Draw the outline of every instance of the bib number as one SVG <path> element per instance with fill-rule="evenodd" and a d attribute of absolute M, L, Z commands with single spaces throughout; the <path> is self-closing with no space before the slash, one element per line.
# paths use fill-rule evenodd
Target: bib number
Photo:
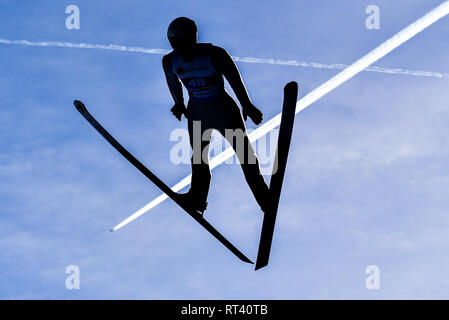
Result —
<path fill-rule="evenodd" d="M 204 87 L 206 85 L 206 81 L 204 79 L 200 78 L 195 78 L 197 79 L 191 79 L 188 84 L 189 84 L 190 87 L 195 88 L 200 87 Z"/>

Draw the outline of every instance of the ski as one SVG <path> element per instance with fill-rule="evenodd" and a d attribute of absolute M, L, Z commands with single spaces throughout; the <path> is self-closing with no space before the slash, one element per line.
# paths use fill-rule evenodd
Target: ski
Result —
<path fill-rule="evenodd" d="M 271 177 L 270 184 L 271 208 L 265 214 L 263 220 L 255 271 L 268 265 L 271 248 L 279 202 L 287 161 L 290 145 L 294 121 L 295 115 L 296 103 L 298 92 L 298 84 L 294 81 L 287 84 L 284 89 L 284 97 L 278 141 L 276 153 L 277 164 L 273 168 L 273 173 Z"/>
<path fill-rule="evenodd" d="M 181 201 L 176 197 L 176 193 L 161 180 L 130 153 L 102 127 L 100 123 L 91 115 L 85 106 L 81 101 L 75 100 L 73 103 L 79 112 L 113 147 L 135 167 L 160 189 L 162 191 L 166 194 L 179 206 L 202 226 L 236 256 L 244 262 L 252 264 L 254 263 L 240 251 L 220 233 L 209 223 L 204 218 L 200 213 L 185 207 Z"/>

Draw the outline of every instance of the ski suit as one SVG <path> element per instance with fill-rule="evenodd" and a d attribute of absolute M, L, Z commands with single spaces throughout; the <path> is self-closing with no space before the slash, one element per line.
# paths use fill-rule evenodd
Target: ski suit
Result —
<path fill-rule="evenodd" d="M 264 204 L 268 197 L 268 187 L 260 171 L 259 162 L 248 138 L 244 121 L 239 108 L 233 98 L 229 95 L 224 86 L 224 80 L 222 72 L 213 64 L 210 53 L 213 48 L 211 44 L 198 44 L 199 52 L 192 61 L 187 62 L 175 51 L 170 52 L 167 59 L 171 70 L 181 81 L 187 89 L 189 96 L 187 107 L 190 144 L 193 150 L 192 163 L 192 179 L 190 193 L 200 202 L 206 202 L 210 184 L 211 176 L 208 160 L 208 152 L 211 131 L 216 130 L 227 140 L 234 149 L 241 165 L 246 180 L 258 204 L 263 208 Z"/>

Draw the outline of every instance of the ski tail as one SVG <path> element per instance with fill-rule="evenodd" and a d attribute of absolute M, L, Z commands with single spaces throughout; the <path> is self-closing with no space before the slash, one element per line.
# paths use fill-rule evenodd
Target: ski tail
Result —
<path fill-rule="evenodd" d="M 276 219 L 286 166 L 290 145 L 295 115 L 296 104 L 298 92 L 298 84 L 294 81 L 287 84 L 284 89 L 284 97 L 278 143 L 276 153 L 277 165 L 274 166 L 269 188 L 272 200 L 271 208 L 265 213 L 263 221 L 258 253 L 255 270 L 265 267 L 268 263 L 270 254 Z"/>

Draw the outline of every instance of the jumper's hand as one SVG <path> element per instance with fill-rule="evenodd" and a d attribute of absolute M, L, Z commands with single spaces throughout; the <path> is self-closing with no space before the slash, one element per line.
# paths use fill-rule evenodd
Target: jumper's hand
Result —
<path fill-rule="evenodd" d="M 263 119 L 263 114 L 260 110 L 250 103 L 242 107 L 242 114 L 245 121 L 247 120 L 247 117 L 250 117 L 253 122 L 257 125 L 261 123 Z"/>
<path fill-rule="evenodd" d="M 176 104 L 170 109 L 170 110 L 175 117 L 180 121 L 183 114 L 184 114 L 185 117 L 188 118 L 188 114 L 187 109 L 184 104 L 178 104 L 180 103 Z"/>

